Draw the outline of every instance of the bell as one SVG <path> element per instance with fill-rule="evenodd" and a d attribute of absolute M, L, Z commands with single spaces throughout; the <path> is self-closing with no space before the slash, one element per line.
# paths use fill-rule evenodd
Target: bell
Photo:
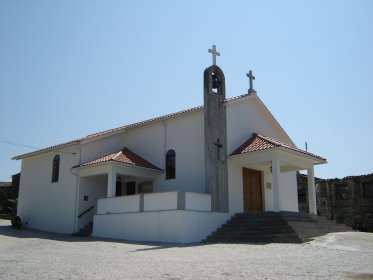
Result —
<path fill-rule="evenodd" d="M 212 87 L 213 89 L 217 89 L 220 84 L 220 82 L 217 76 L 218 75 L 212 74 Z"/>

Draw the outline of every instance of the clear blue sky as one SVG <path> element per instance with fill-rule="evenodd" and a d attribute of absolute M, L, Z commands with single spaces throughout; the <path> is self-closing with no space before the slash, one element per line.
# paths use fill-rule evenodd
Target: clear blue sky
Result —
<path fill-rule="evenodd" d="M 254 87 L 263 101 L 297 145 L 302 149 L 306 140 L 310 151 L 327 158 L 329 164 L 316 167 L 315 176 L 327 178 L 373 173 L 373 0 L 335 1 L 199 1 L 121 1 L 56 1 L 0 0 L 0 181 L 6 181 L 20 169 L 20 162 L 10 160 L 13 156 L 32 151 L 33 149 L 2 143 L 12 141 L 35 147 L 45 147 L 89 134 L 203 104 L 203 70 L 212 63 L 207 50 L 214 43 L 221 53 L 217 63 L 225 71 L 227 96 L 231 97 L 246 93 L 248 88 L 247 71 L 252 69 L 256 77 Z"/>

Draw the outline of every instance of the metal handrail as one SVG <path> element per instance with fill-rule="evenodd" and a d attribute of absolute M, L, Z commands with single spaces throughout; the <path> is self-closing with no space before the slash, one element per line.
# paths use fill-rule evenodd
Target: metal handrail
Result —
<path fill-rule="evenodd" d="M 79 215 L 78 214 L 78 218 L 80 218 L 85 214 L 90 211 L 96 206 L 94 205 L 93 205 L 84 211 Z"/>

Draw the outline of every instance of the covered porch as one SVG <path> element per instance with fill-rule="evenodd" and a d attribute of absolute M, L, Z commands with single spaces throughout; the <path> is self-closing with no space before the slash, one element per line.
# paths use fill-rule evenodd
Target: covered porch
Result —
<path fill-rule="evenodd" d="M 314 165 L 327 163 L 325 159 L 321 157 L 286 144 L 274 139 L 254 133 L 253 136 L 244 143 L 229 156 L 230 163 L 238 168 L 242 169 L 242 181 L 244 212 L 275 211 L 273 212 L 286 211 L 298 212 L 298 198 L 295 171 L 307 170 L 308 181 L 309 212 L 312 214 L 317 214 L 314 172 Z"/>
<path fill-rule="evenodd" d="M 84 226 L 93 222 L 93 217 L 101 211 L 111 212 L 111 208 L 106 211 L 105 205 L 113 205 L 117 208 L 118 202 L 125 203 L 125 207 L 132 209 L 133 201 L 141 194 L 149 193 L 153 192 L 153 183 L 155 179 L 163 174 L 162 170 L 139 156 L 125 147 L 125 149 L 76 166 L 73 171 L 77 176 L 78 183 L 77 194 L 76 211 L 75 232 Z M 113 200 L 108 204 L 108 199 Z"/>
<path fill-rule="evenodd" d="M 165 192 L 158 192 L 153 189 L 153 182 L 163 175 L 164 171 L 127 149 L 123 150 L 77 166 L 74 170 L 78 176 L 79 183 L 78 188 L 76 231 L 88 223 L 93 223 L 93 236 L 105 237 L 138 241 L 150 241 L 184 243 L 200 241 L 231 216 L 227 213 L 211 213 L 211 194 L 188 192 L 181 190 L 177 190 Z M 91 209 L 87 213 L 85 209 Z M 83 217 L 80 213 L 84 213 Z"/>

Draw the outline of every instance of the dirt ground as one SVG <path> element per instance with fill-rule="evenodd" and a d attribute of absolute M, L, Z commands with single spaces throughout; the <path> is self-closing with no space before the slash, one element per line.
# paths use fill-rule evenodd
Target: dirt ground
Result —
<path fill-rule="evenodd" d="M 301 244 L 264 244 L 260 245 L 246 244 L 224 244 L 204 245 L 198 244 L 184 245 L 145 243 L 131 243 L 107 239 L 83 238 L 48 233 L 26 229 L 18 230 L 11 228 L 8 221 L 0 220 L 0 279 L 174 279 L 330 279 L 373 279 L 373 234 L 356 232 L 329 234 L 309 243 Z"/>

